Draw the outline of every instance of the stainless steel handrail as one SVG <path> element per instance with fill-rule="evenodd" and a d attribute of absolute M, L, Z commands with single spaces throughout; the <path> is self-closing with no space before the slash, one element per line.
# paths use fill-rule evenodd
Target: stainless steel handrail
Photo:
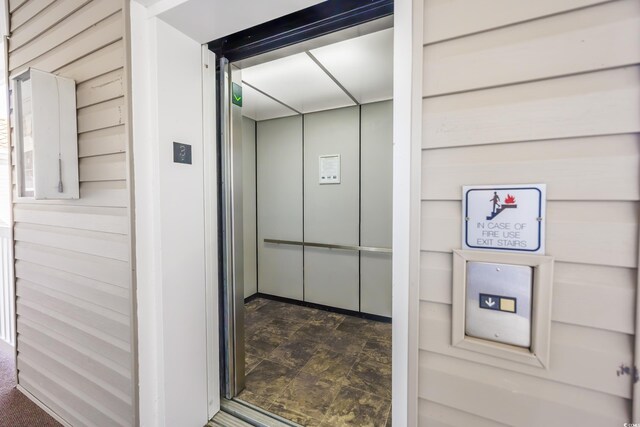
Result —
<path fill-rule="evenodd" d="M 330 244 L 310 242 L 306 242 L 286 240 L 274 239 L 268 239 L 263 239 L 265 243 L 282 244 L 299 246 L 318 247 L 322 248 L 335 249 L 357 251 L 377 252 L 382 253 L 393 253 L 391 248 L 374 247 L 353 245 L 346 245 Z"/>

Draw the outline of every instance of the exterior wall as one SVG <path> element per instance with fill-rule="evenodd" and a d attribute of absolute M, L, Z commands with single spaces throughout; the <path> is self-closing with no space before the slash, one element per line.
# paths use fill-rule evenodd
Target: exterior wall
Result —
<path fill-rule="evenodd" d="M 202 72 L 201 45 L 162 21 L 152 18 L 156 22 L 151 24 L 156 45 L 153 67 L 157 109 L 153 110 L 157 131 L 153 152 L 159 180 L 153 189 L 159 202 L 157 209 L 146 217 L 156 217 L 161 273 L 156 282 L 140 280 L 141 286 L 159 286 L 160 301 L 157 305 L 163 338 L 159 347 L 162 363 L 158 375 L 163 384 L 162 398 L 164 402 L 164 426 L 198 427 L 207 422 L 207 388 L 205 294 L 205 240 L 203 154 Z M 193 165 L 173 164 L 173 140 L 192 144 Z M 141 329 L 140 334 L 148 332 Z"/>
<path fill-rule="evenodd" d="M 11 251 L 12 243 L 10 229 L 12 202 L 11 204 L 10 169 L 7 129 L 7 123 L 5 119 L 0 118 L 0 350 L 4 350 L 10 353 L 14 351 L 15 343 L 15 330 L 14 299 L 12 257 Z M 0 107 L 0 114 L 5 114 L 2 110 Z M 5 91 L 7 88 L 2 86 Z"/>
<path fill-rule="evenodd" d="M 602 1 L 571 0 L 528 2 L 500 1 L 424 0 L 423 116 L 421 258 L 419 342 L 419 425 L 529 426 L 578 424 L 585 426 L 618 425 L 631 421 L 632 377 L 615 373 L 622 364 L 633 367 L 638 249 L 640 90 L 640 3 L 634 0 Z M 547 182 L 547 253 L 556 259 L 551 335 L 551 362 L 548 370 L 502 361 L 451 347 L 451 251 L 461 246 L 461 186 L 465 184 L 510 184 Z"/>
<path fill-rule="evenodd" d="M 139 363 L 140 425 L 154 427 L 201 427 L 219 410 L 218 356 L 217 243 L 217 217 L 215 179 L 215 126 L 202 118 L 215 116 L 215 110 L 205 104 L 215 99 L 213 85 L 214 60 L 210 54 L 204 68 L 202 45 L 151 14 L 142 4 L 131 2 L 131 19 L 133 144 L 135 164 L 137 309 Z M 192 148 L 192 164 L 173 163 L 173 141 L 190 144 Z"/>
<path fill-rule="evenodd" d="M 72 78 L 77 84 L 80 186 L 80 199 L 75 201 L 48 201 L 18 200 L 13 186 L 13 203 L 16 263 L 18 380 L 19 387 L 48 407 L 67 423 L 75 425 L 129 426 L 136 422 L 133 318 L 129 172 L 125 20 L 125 0 L 61 0 L 57 1 L 9 0 L 10 32 L 8 71 L 11 77 L 30 67 Z"/>
<path fill-rule="evenodd" d="M 8 148 L 7 123 L 4 118 L 0 118 L 0 227 L 3 226 L 8 226 L 10 221 L 11 201 L 10 177 L 9 173 Z M 0 107 L 0 117 L 4 114 Z"/>
<path fill-rule="evenodd" d="M 424 0 L 395 0 L 394 5 L 393 86 L 393 144 L 392 235 L 392 309 L 393 319 L 392 342 L 392 425 L 413 427 L 418 425 L 418 386 L 419 382 L 418 355 L 420 256 L 420 222 L 421 206 L 420 195 L 422 128 L 422 98 L 423 14 Z"/>

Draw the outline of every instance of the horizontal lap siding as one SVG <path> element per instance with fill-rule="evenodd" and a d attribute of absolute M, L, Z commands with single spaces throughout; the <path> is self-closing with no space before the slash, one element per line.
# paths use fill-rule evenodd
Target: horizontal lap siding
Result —
<path fill-rule="evenodd" d="M 11 0 L 11 33 L 9 49 L 9 72 L 12 77 L 29 66 L 74 79 L 77 91 L 80 200 L 50 201 L 17 200 L 14 186 L 14 200 L 19 384 L 68 422 L 75 425 L 128 426 L 135 423 L 133 357 L 131 269 L 127 141 L 127 113 L 123 2 L 118 0 Z"/>
<path fill-rule="evenodd" d="M 618 0 L 618 1 L 532 21 L 442 43 L 425 46 L 424 79 L 423 92 L 426 97 L 455 92 L 474 90 L 481 88 L 549 78 L 636 63 L 640 57 L 640 39 L 636 36 L 640 18 L 638 12 L 639 6 L 636 0 Z M 471 73 L 465 64 L 474 64 Z M 624 49 L 615 48 L 622 44 L 626 45 Z"/>
<path fill-rule="evenodd" d="M 599 1 L 579 0 L 520 2 L 501 0 L 470 2 L 461 0 L 425 0 L 421 242 L 419 410 L 420 425 L 450 426 L 469 424 L 487 426 L 520 425 L 525 426 L 578 424 L 588 426 L 623 424 L 631 419 L 632 382 L 629 376 L 616 376 L 620 364 L 633 365 L 638 248 L 638 220 L 640 204 L 640 5 L 636 0 Z M 466 185 L 536 183 L 547 183 L 547 253 L 555 258 L 550 362 L 548 371 L 451 347 L 452 250 L 461 247 L 461 186 Z"/>

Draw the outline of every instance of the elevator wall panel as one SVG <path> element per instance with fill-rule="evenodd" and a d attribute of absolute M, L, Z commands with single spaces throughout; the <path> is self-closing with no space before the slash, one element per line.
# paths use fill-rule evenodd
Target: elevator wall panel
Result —
<path fill-rule="evenodd" d="M 304 131 L 304 221 L 305 241 L 333 244 L 359 245 L 359 107 L 349 107 L 309 114 L 305 116 Z M 305 248 L 305 301 L 353 310 L 359 310 L 358 256 L 356 252 L 309 248 Z M 341 183 L 337 184 L 319 184 L 319 156 L 340 154 Z"/>
<path fill-rule="evenodd" d="M 360 278 L 361 304 L 361 311 L 365 313 L 378 315 L 388 317 L 392 317 L 392 255 L 388 253 L 361 252 Z"/>
<path fill-rule="evenodd" d="M 263 243 L 265 238 L 299 241 L 303 241 L 303 211 L 302 116 L 284 118 L 258 122 L 257 128 L 257 201 L 258 223 L 257 229 L 258 237 L 258 291 L 267 294 L 301 300 L 303 299 L 303 251 L 302 247 Z"/>
<path fill-rule="evenodd" d="M 243 159 L 243 236 L 244 243 L 243 245 L 244 257 L 244 298 L 257 293 L 256 238 L 256 154 L 255 148 L 256 142 L 255 121 L 246 117 L 242 117 L 242 128 L 243 145 L 242 149 Z"/>
<path fill-rule="evenodd" d="M 373 246 L 390 247 L 392 239 L 392 179 L 393 131 L 392 100 L 377 103 L 362 105 L 361 120 L 361 213 L 361 241 L 363 246 Z"/>
<path fill-rule="evenodd" d="M 358 256 L 357 252 L 344 251 L 324 248 L 305 247 L 305 264 L 304 268 L 305 274 L 305 301 L 355 311 L 359 311 L 358 266 Z"/>
<path fill-rule="evenodd" d="M 393 130 L 392 101 L 361 105 L 361 245 L 366 246 L 390 248 L 392 240 L 392 135 Z M 368 313 L 391 317 L 391 273 L 391 254 L 361 252 L 361 311 Z"/>

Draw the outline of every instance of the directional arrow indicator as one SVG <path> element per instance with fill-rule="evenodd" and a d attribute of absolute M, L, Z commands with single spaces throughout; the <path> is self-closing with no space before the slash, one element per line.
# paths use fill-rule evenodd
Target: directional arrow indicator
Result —
<path fill-rule="evenodd" d="M 479 293 L 479 302 L 480 308 L 484 309 L 500 311 L 500 306 L 501 296 L 497 295 Z"/>
<path fill-rule="evenodd" d="M 504 296 L 479 293 L 479 302 L 480 308 L 485 309 L 513 313 L 517 313 L 517 302 L 516 298 Z"/>

